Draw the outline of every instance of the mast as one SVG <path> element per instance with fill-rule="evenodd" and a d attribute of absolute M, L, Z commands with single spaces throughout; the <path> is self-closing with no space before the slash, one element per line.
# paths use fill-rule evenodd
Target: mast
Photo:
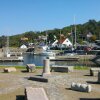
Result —
<path fill-rule="evenodd" d="M 72 29 L 71 27 L 71 31 L 72 43 L 72 51 L 73 49 L 73 34 Z"/>
<path fill-rule="evenodd" d="M 5 53 L 6 57 L 10 57 L 10 53 L 9 46 L 9 36 L 7 36 L 7 40 Z"/>
<path fill-rule="evenodd" d="M 75 39 L 75 44 L 74 45 L 76 50 L 76 26 L 75 19 L 75 15 L 74 17 L 74 27 Z"/>
<path fill-rule="evenodd" d="M 6 52 L 9 53 L 9 36 L 7 36 L 7 40 L 6 47 Z"/>
<path fill-rule="evenodd" d="M 9 36 L 7 36 L 7 49 L 9 46 Z"/>
<path fill-rule="evenodd" d="M 46 47 L 47 45 L 47 30 L 46 32 Z"/>
<path fill-rule="evenodd" d="M 61 42 L 61 28 L 60 31 L 60 48 L 62 51 Z"/>

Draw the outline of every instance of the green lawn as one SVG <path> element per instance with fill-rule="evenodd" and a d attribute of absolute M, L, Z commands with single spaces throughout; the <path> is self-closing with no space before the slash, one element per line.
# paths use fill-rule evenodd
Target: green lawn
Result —
<path fill-rule="evenodd" d="M 90 68 L 86 66 L 75 66 L 74 69 L 81 70 L 88 70 Z"/>

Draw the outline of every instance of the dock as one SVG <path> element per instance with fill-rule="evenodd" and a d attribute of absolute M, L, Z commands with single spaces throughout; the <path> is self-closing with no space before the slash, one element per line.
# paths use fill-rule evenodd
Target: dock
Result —
<path fill-rule="evenodd" d="M 23 62 L 23 59 L 18 59 L 18 57 L 2 57 L 1 59 L 0 57 L 0 62 Z"/>
<path fill-rule="evenodd" d="M 56 58 L 54 59 L 50 59 L 50 61 L 78 61 L 80 59 L 78 58 Z"/>
<path fill-rule="evenodd" d="M 63 55 L 65 56 L 56 56 L 55 59 L 50 59 L 50 61 L 80 61 L 85 60 L 83 61 L 89 60 L 95 56 L 93 55 L 81 55 L 69 56 Z"/>

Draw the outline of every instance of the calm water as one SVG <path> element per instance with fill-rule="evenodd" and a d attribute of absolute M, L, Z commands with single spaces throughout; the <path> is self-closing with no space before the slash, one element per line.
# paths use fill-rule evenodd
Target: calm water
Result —
<path fill-rule="evenodd" d="M 0 62 L 0 65 L 19 65 L 23 66 L 21 65 L 32 64 L 33 63 L 37 66 L 43 66 L 43 60 L 46 59 L 46 56 L 41 56 L 30 54 L 23 54 L 24 60 L 24 62 Z M 54 61 L 50 62 L 51 66 L 52 64 L 63 65 L 67 65 L 74 66 L 72 65 L 76 66 L 74 65 L 78 66 L 76 65 L 83 66 L 87 66 L 92 67 L 90 66 L 95 66 L 95 64 L 89 61 L 72 61 L 74 62 L 70 61 L 57 61 L 55 62 Z"/>
<path fill-rule="evenodd" d="M 43 56 L 37 56 L 32 54 L 26 53 L 27 54 L 23 54 L 24 60 L 23 62 L 0 62 L 0 65 L 22 65 L 20 66 L 24 65 L 32 63 L 31 64 L 33 63 L 38 66 L 43 66 L 43 60 L 47 57 Z"/>

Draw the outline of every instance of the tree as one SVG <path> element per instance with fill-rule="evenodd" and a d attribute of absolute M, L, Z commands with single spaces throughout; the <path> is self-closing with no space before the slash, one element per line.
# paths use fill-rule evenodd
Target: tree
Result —
<path fill-rule="evenodd" d="M 96 35 L 94 35 L 90 37 L 90 39 L 93 43 L 96 39 Z"/>

